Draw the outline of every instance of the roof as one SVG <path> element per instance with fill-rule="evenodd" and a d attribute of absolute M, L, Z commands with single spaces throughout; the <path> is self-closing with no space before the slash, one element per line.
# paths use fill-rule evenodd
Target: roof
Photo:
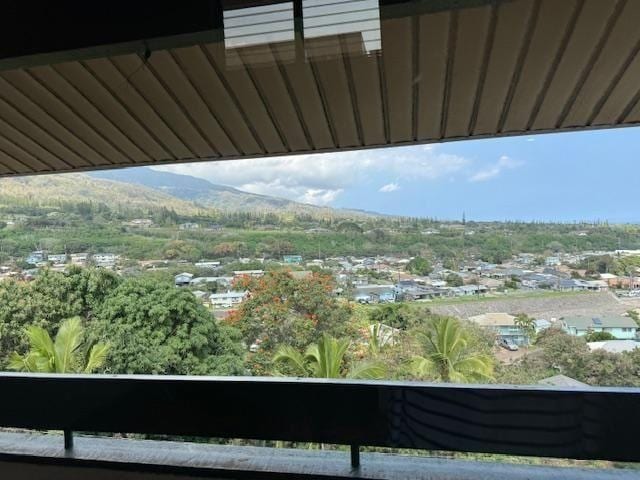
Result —
<path fill-rule="evenodd" d="M 618 315 L 610 315 L 608 316 L 579 316 L 563 317 L 562 320 L 568 327 L 573 327 L 579 330 L 586 330 L 590 328 L 638 328 L 638 326 L 632 318 Z"/>
<path fill-rule="evenodd" d="M 209 296 L 210 300 L 218 299 L 237 298 L 241 298 L 247 295 L 248 291 L 228 291 L 230 292 L 218 293 L 214 293 Z"/>
<path fill-rule="evenodd" d="M 56 9 L 29 8 L 31 3 L 11 2 L 10 19 L 3 28 L 0 58 L 0 176 L 113 168 L 135 165 L 216 160 L 435 142 L 451 140 L 635 125 L 640 122 L 640 107 L 637 96 L 640 62 L 633 61 L 639 37 L 640 2 L 499 0 L 469 0 L 420 2 L 405 0 L 378 0 L 366 9 L 358 2 L 342 14 L 322 0 L 296 9 L 293 2 L 269 1 L 249 2 L 251 9 L 243 9 L 247 2 L 183 2 L 178 9 L 155 2 L 151 16 L 145 2 L 114 2 L 97 18 L 91 9 L 62 4 Z M 267 15 L 270 3 L 284 6 L 276 21 Z"/>
<path fill-rule="evenodd" d="M 587 343 L 591 351 L 601 349 L 611 353 L 620 353 L 634 350 L 640 347 L 640 343 L 633 340 L 607 340 L 609 341 L 591 342 Z"/>
<path fill-rule="evenodd" d="M 505 313 L 486 313 L 480 315 L 469 317 L 468 320 L 478 324 L 482 326 L 513 326 L 514 324 L 515 316 Z"/>
<path fill-rule="evenodd" d="M 539 381 L 538 380 L 538 384 L 555 386 L 560 387 L 589 387 L 589 385 L 567 376 L 559 374 L 554 376 L 548 377 Z"/>

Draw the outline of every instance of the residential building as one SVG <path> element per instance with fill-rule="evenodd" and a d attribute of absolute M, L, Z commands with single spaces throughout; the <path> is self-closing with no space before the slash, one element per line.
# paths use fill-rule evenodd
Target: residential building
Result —
<path fill-rule="evenodd" d="M 241 270 L 239 271 L 234 271 L 233 273 L 234 277 L 260 277 L 264 275 L 264 270 Z"/>
<path fill-rule="evenodd" d="M 213 308 L 229 308 L 240 303 L 245 300 L 248 295 L 248 291 L 228 291 L 223 293 L 214 293 L 209 296 L 209 300 Z"/>
<path fill-rule="evenodd" d="M 505 339 L 517 345 L 526 345 L 530 342 L 528 338 L 520 327 L 518 327 L 515 323 L 516 316 L 505 313 L 487 313 L 474 316 L 468 318 L 469 321 L 473 322 L 482 327 L 493 330 L 500 338 Z"/>
<path fill-rule="evenodd" d="M 128 226 L 139 228 L 147 228 L 153 226 L 154 222 L 150 219 L 138 218 L 140 219 L 134 219 L 127 223 Z"/>
<path fill-rule="evenodd" d="M 33 251 L 26 259 L 26 263 L 33 265 L 43 262 L 46 260 L 46 252 L 42 251 L 43 250 L 39 250 L 37 251 Z"/>
<path fill-rule="evenodd" d="M 200 228 L 200 225 L 197 223 L 190 222 L 186 222 L 179 225 L 179 229 L 182 230 L 195 230 Z"/>
<path fill-rule="evenodd" d="M 355 287 L 354 299 L 362 303 L 390 303 L 395 302 L 396 296 L 394 285 L 363 285 Z"/>
<path fill-rule="evenodd" d="M 545 258 L 545 265 L 548 266 L 556 266 L 561 264 L 561 260 L 560 257 L 556 256 L 550 256 Z"/>
<path fill-rule="evenodd" d="M 284 255 L 283 258 L 283 263 L 286 264 L 300 264 L 302 261 L 302 256 L 300 255 Z"/>
<path fill-rule="evenodd" d="M 549 377 L 543 379 L 537 382 L 538 384 L 548 386 L 560 387 L 565 388 L 578 388 L 589 387 L 589 385 L 567 376 L 560 374 Z"/>
<path fill-rule="evenodd" d="M 463 296 L 480 295 L 486 293 L 489 289 L 484 285 L 475 285 L 471 284 L 469 285 L 465 285 L 458 287 L 452 287 L 448 290 L 455 296 Z"/>
<path fill-rule="evenodd" d="M 190 285 L 192 279 L 193 279 L 194 275 L 190 273 L 186 272 L 182 272 L 184 273 L 179 274 L 174 277 L 174 282 L 176 286 L 186 286 Z"/>
<path fill-rule="evenodd" d="M 66 254 L 52 254 L 47 256 L 47 260 L 52 263 L 55 264 L 64 264 L 66 263 L 68 259 Z"/>
<path fill-rule="evenodd" d="M 610 353 L 620 353 L 625 352 L 632 351 L 640 347 L 640 342 L 634 340 L 630 340 L 613 340 L 593 342 L 588 342 L 588 345 L 591 351 L 602 349 Z"/>
<path fill-rule="evenodd" d="M 230 286 L 233 281 L 233 277 L 219 276 L 208 276 L 204 277 L 200 277 L 192 278 L 189 283 L 191 286 L 204 284 L 211 283 L 216 283 L 220 285 L 226 286 Z"/>
<path fill-rule="evenodd" d="M 578 316 L 564 317 L 560 319 L 562 327 L 571 335 L 582 336 L 592 332 L 608 332 L 618 339 L 635 339 L 637 334 L 638 326 L 632 318 L 618 315 L 608 315 L 606 316 Z"/>
<path fill-rule="evenodd" d="M 220 262 L 218 261 L 214 261 L 202 260 L 196 263 L 193 265 L 197 268 L 208 269 L 215 269 L 220 266 Z"/>
<path fill-rule="evenodd" d="M 550 327 L 554 324 L 550 321 L 545 319 L 536 319 L 535 321 L 534 319 L 535 326 L 535 330 L 536 334 Z"/>
<path fill-rule="evenodd" d="M 107 267 L 113 267 L 119 257 L 118 255 L 111 253 L 101 253 L 97 254 L 93 254 L 92 257 L 93 262 L 98 266 Z"/>
<path fill-rule="evenodd" d="M 81 266 L 86 264 L 88 260 L 90 254 L 86 253 L 74 253 L 69 255 L 72 264 Z"/>

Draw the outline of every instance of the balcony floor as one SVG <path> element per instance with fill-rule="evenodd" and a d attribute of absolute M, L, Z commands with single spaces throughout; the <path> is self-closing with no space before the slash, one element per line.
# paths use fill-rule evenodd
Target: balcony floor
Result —
<path fill-rule="evenodd" d="M 534 480 L 541 479 L 636 479 L 640 477 L 640 470 L 612 470 L 518 465 L 416 457 L 371 453 L 362 453 L 360 470 L 350 468 L 348 452 L 225 446 L 187 443 L 87 437 L 77 436 L 73 452 L 64 452 L 62 436 L 0 432 L 0 478 L 23 479 L 125 479 L 240 478 L 245 479 L 284 478 L 443 479 L 449 480 L 484 479 Z"/>

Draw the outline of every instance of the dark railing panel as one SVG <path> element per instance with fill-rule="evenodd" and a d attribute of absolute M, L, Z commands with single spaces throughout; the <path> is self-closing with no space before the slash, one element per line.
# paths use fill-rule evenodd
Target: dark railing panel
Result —
<path fill-rule="evenodd" d="M 640 428 L 640 389 L 592 388 L 562 390 L 540 387 L 481 386 L 388 382 L 232 377 L 196 377 L 0 374 L 0 426 L 39 429 L 137 433 L 334 443 L 338 444 L 495 453 L 586 459 L 603 459 L 623 461 L 640 461 L 640 452 L 634 441 Z"/>

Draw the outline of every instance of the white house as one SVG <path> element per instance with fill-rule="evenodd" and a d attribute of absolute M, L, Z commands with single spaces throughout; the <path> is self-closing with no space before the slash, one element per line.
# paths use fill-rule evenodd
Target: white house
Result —
<path fill-rule="evenodd" d="M 209 300 L 211 304 L 214 308 L 230 308 L 235 305 L 237 305 L 244 301 L 248 295 L 248 291 L 229 291 L 222 293 L 214 293 L 209 296 Z"/>
<path fill-rule="evenodd" d="M 63 264 L 67 262 L 67 255 L 65 254 L 52 254 L 47 256 L 48 260 L 48 261 L 53 263 L 54 264 Z"/>
<path fill-rule="evenodd" d="M 100 253 L 98 254 L 93 254 L 92 259 L 95 265 L 102 267 L 114 267 L 119 256 L 115 254 L 111 253 Z"/>
<path fill-rule="evenodd" d="M 87 263 L 89 257 L 88 253 L 75 253 L 70 255 L 70 259 L 72 264 L 77 265 L 83 265 Z"/>

